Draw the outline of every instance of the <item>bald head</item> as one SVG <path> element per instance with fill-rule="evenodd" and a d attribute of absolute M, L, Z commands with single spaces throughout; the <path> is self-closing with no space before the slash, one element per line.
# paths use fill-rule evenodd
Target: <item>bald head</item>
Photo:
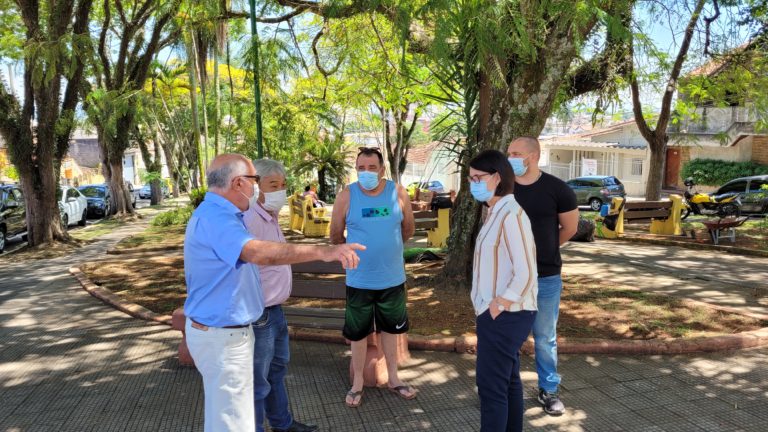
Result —
<path fill-rule="evenodd" d="M 246 175 L 254 175 L 254 169 L 250 160 L 244 156 L 239 154 L 223 154 L 214 158 L 208 168 L 207 177 L 208 188 L 222 190 L 228 188 L 235 177 Z"/>
<path fill-rule="evenodd" d="M 513 145 L 514 147 L 520 150 L 524 150 L 528 153 L 540 153 L 540 145 L 538 139 L 533 137 L 525 136 L 514 139 L 510 145 L 510 149 Z"/>

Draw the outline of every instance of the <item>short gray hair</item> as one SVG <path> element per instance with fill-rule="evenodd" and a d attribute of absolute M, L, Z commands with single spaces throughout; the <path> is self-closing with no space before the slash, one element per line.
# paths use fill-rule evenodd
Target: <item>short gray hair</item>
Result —
<path fill-rule="evenodd" d="M 253 160 L 253 164 L 256 170 L 256 174 L 261 177 L 263 177 L 278 174 L 282 176 L 282 177 L 286 177 L 285 167 L 279 162 L 275 160 L 263 158 L 265 159 L 261 159 Z"/>
<path fill-rule="evenodd" d="M 233 178 L 247 173 L 247 168 L 242 160 L 233 160 L 232 162 L 223 164 L 220 168 L 208 171 L 207 176 L 207 183 L 209 188 L 225 189 L 228 188 Z"/>

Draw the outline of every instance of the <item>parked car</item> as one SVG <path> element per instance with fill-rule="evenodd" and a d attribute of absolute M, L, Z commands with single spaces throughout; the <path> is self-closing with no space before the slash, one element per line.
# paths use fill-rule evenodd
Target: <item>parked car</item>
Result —
<path fill-rule="evenodd" d="M 127 181 L 125 183 L 127 188 L 130 195 L 131 204 L 133 208 L 136 208 L 137 198 L 137 192 L 134 188 L 131 182 Z"/>
<path fill-rule="evenodd" d="M 8 238 L 18 235 L 26 231 L 26 214 L 25 204 L 22 192 L 18 185 L 0 185 L 0 253 L 4 250 Z"/>
<path fill-rule="evenodd" d="M 151 185 L 146 183 L 139 191 L 139 198 L 144 199 L 151 199 Z M 168 198 L 170 196 L 170 192 L 167 185 L 161 182 L 161 189 L 164 198 Z"/>
<path fill-rule="evenodd" d="M 111 206 L 111 193 L 109 187 L 106 185 L 102 184 L 100 185 L 87 185 L 79 187 L 78 190 L 87 198 L 87 211 L 88 217 L 105 217 L 110 214 Z"/>
<path fill-rule="evenodd" d="M 57 200 L 60 205 L 62 224 L 65 228 L 74 223 L 76 223 L 81 226 L 85 226 L 88 212 L 88 201 L 84 195 L 76 188 L 68 186 L 61 186 L 57 193 Z"/>
<path fill-rule="evenodd" d="M 433 192 L 440 193 L 445 192 L 443 184 L 439 181 L 428 181 L 424 182 L 414 182 L 409 185 L 409 188 L 413 187 L 413 188 L 417 187 L 421 189 L 425 189 Z"/>
<path fill-rule="evenodd" d="M 738 193 L 741 203 L 741 213 L 753 213 L 764 214 L 768 213 L 768 190 L 761 189 L 761 187 L 768 184 L 768 175 L 757 175 L 759 176 L 744 177 L 731 180 L 719 188 L 713 195 L 721 195 L 727 193 Z"/>
<path fill-rule="evenodd" d="M 569 180 L 565 183 L 574 190 L 576 196 L 578 205 L 589 205 L 590 209 L 594 211 L 599 211 L 603 203 L 610 202 L 613 197 L 626 197 L 624 185 L 614 176 L 585 176 Z"/>

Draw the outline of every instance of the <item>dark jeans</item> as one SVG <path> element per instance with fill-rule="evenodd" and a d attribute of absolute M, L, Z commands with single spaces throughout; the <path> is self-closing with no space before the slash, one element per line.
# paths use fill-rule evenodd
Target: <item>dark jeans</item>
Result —
<path fill-rule="evenodd" d="M 520 367 L 519 350 L 529 335 L 536 315 L 535 311 L 502 312 L 494 321 L 487 310 L 476 318 L 478 344 L 477 349 L 476 376 L 481 412 L 481 432 L 503 432 L 522 431 L 524 410 L 523 395 L 523 388 L 520 376 Z"/>
<path fill-rule="evenodd" d="M 293 418 L 289 410 L 288 396 L 284 380 L 290 357 L 288 327 L 281 305 L 266 308 L 263 314 L 252 326 L 254 337 L 254 401 L 257 432 L 264 432 L 264 424 L 265 414 L 272 428 L 286 429 L 293 423 Z"/>

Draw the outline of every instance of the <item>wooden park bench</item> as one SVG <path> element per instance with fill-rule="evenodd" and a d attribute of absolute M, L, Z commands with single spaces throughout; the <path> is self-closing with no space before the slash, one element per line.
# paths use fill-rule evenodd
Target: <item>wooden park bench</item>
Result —
<path fill-rule="evenodd" d="M 346 300 L 346 283 L 345 278 L 340 276 L 345 275 L 345 271 L 339 262 L 328 263 L 319 261 L 291 265 L 294 275 L 298 274 L 315 276 L 315 278 L 298 278 L 294 276 L 291 297 L 298 298 L 312 298 L 342 300 Z M 294 327 L 339 330 L 343 329 L 345 309 L 300 307 L 284 306 L 283 309 L 289 325 Z M 317 276 L 327 276 L 322 278 Z"/>
<path fill-rule="evenodd" d="M 289 226 L 290 230 L 302 234 L 307 237 L 328 237 L 330 233 L 330 217 L 325 207 L 314 207 L 312 197 L 303 197 L 300 191 L 288 197 L 289 215 Z"/>
<path fill-rule="evenodd" d="M 730 239 L 732 243 L 735 243 L 736 233 L 735 229 L 743 224 L 749 218 L 745 216 L 740 217 L 729 217 L 718 219 L 712 219 L 700 222 L 704 224 L 708 231 L 711 239 L 714 245 L 719 245 L 720 238 L 725 238 Z"/>
<path fill-rule="evenodd" d="M 598 220 L 597 234 L 604 238 L 616 238 L 624 233 L 624 223 L 639 223 L 650 222 L 650 234 L 682 235 L 682 213 L 683 205 L 681 195 L 670 195 L 670 201 L 646 201 L 624 202 L 624 198 L 613 198 L 609 212 L 609 216 Z M 604 220 L 609 217 L 616 217 L 615 229 L 611 229 L 605 225 Z"/>

